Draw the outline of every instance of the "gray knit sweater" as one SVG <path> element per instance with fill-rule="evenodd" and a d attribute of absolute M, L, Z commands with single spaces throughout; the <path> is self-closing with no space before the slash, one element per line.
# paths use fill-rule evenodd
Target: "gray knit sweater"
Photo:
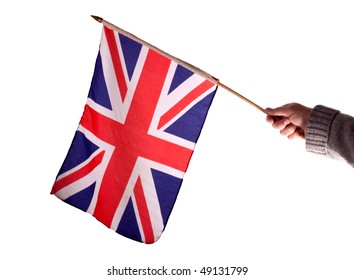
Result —
<path fill-rule="evenodd" d="M 318 105 L 313 108 L 309 118 L 306 130 L 306 151 L 324 155 L 328 157 L 338 159 L 340 158 L 344 160 L 354 168 L 354 118 L 348 115 L 340 113 L 340 111 L 322 105 Z"/>

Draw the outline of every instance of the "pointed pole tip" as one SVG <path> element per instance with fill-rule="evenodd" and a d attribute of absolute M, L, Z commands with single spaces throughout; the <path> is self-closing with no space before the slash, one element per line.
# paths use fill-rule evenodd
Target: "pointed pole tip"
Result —
<path fill-rule="evenodd" d="M 91 15 L 91 17 L 100 23 L 101 23 L 103 19 L 102 18 L 97 16 Z"/>

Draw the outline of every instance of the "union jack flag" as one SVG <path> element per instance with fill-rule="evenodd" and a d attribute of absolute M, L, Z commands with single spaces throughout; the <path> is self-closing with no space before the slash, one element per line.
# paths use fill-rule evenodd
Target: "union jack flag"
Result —
<path fill-rule="evenodd" d="M 67 155 L 59 171 L 51 193 L 67 203 L 91 214 L 98 220 L 118 233 L 139 242 L 152 243 L 159 239 L 166 225 L 178 194 L 183 179 L 210 106 L 217 89 L 217 85 L 183 66 L 168 57 L 128 36 L 104 26 L 92 81 L 84 111 Z"/>

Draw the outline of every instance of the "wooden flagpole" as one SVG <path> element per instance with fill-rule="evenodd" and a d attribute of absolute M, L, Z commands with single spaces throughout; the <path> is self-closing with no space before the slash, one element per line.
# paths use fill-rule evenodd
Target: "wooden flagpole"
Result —
<path fill-rule="evenodd" d="M 92 18 L 106 26 L 142 44 L 159 53 L 164 55 L 177 63 L 190 70 L 196 73 L 215 84 L 223 88 L 241 99 L 254 107 L 263 113 L 267 114 L 267 112 L 261 107 L 247 98 L 225 85 L 215 78 L 206 72 L 186 62 L 167 53 L 145 41 L 126 31 L 106 21 L 102 18 L 97 16 L 91 15 Z"/>

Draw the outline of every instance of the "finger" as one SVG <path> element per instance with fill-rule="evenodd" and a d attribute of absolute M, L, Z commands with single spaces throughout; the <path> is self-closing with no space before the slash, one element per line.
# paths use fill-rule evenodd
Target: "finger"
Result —
<path fill-rule="evenodd" d="M 282 129 L 280 130 L 280 134 L 284 136 L 287 136 L 288 137 L 296 131 L 297 128 L 298 127 L 292 124 L 290 124 L 288 125 Z"/>
<path fill-rule="evenodd" d="M 297 138 L 298 138 L 297 132 L 295 130 L 295 132 L 288 136 L 287 136 L 289 140 L 293 140 Z"/>
<path fill-rule="evenodd" d="M 268 115 L 267 114 L 266 120 L 268 123 L 273 124 L 274 122 L 274 118 L 272 116 Z"/>
<path fill-rule="evenodd" d="M 277 112 L 277 109 L 273 109 L 267 108 L 265 110 L 267 114 L 266 121 L 271 124 L 272 124 L 277 121 L 281 120 L 285 118 L 287 118 L 282 115 L 283 114 L 278 115 L 274 112 Z"/>
<path fill-rule="evenodd" d="M 273 122 L 274 121 L 272 125 L 275 129 L 282 130 L 286 128 L 290 123 L 289 119 L 285 118 L 282 118 L 282 119 L 276 121 L 275 122 L 273 118 Z"/>
<path fill-rule="evenodd" d="M 290 140 L 297 139 L 305 139 L 303 134 L 298 132 L 299 131 L 295 131 L 294 133 L 288 136 L 289 141 Z"/>
<path fill-rule="evenodd" d="M 304 129 L 302 129 L 298 127 L 297 127 L 295 131 L 295 132 L 288 136 L 288 137 L 290 140 L 298 138 L 303 139 L 305 139 L 305 134 L 303 130 Z"/>

